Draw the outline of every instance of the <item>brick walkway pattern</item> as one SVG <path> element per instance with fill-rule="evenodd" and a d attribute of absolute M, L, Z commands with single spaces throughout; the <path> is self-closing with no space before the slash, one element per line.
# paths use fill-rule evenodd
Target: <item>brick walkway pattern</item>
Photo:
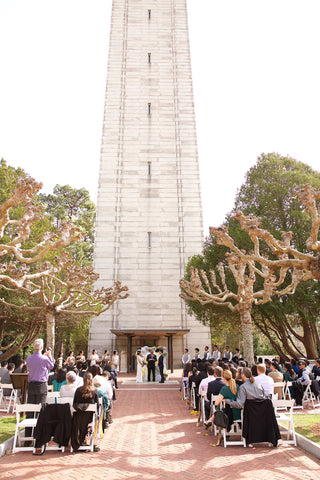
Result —
<path fill-rule="evenodd" d="M 39 457 L 32 456 L 31 452 L 22 452 L 0 458 L 0 478 L 25 480 L 29 479 L 46 480 L 113 480 L 122 479 L 157 480 L 192 480 L 200 478 L 227 480 L 320 480 L 320 462 L 300 449 L 289 446 L 282 446 L 275 448 L 260 446 L 252 449 L 240 447 L 210 447 L 209 443 L 214 440 L 214 436 L 203 436 L 203 427 L 196 427 L 196 420 L 181 399 L 178 385 L 158 385 L 138 386 L 125 381 L 117 391 L 117 399 L 114 410 L 114 421 L 100 442 L 101 451 L 96 453 L 62 453 L 50 451 Z"/>

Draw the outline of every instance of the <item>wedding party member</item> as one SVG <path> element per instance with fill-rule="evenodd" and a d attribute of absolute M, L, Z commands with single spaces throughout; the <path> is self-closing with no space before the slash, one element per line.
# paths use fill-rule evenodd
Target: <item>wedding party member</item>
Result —
<path fill-rule="evenodd" d="M 207 361 L 209 360 L 211 355 L 210 356 L 210 351 L 208 346 L 205 346 L 203 358 L 203 361 Z"/>
<path fill-rule="evenodd" d="M 223 358 L 226 358 L 230 363 L 232 360 L 232 352 L 230 350 L 228 344 L 225 348 L 225 350 L 223 354 Z"/>
<path fill-rule="evenodd" d="M 69 366 L 73 366 L 75 363 L 75 359 L 73 351 L 71 351 L 70 350 L 69 355 L 66 360 L 66 364 Z"/>
<path fill-rule="evenodd" d="M 119 372 L 119 365 L 120 361 L 118 353 L 119 352 L 115 350 L 113 353 L 112 359 L 112 363 L 113 363 L 115 367 L 117 372 Z"/>
<path fill-rule="evenodd" d="M 213 350 L 212 357 L 214 361 L 216 361 L 220 360 L 221 353 L 220 352 L 217 345 L 214 345 Z"/>
<path fill-rule="evenodd" d="M 146 358 L 147 362 L 148 372 L 148 382 L 152 381 L 151 380 L 151 375 L 153 383 L 155 380 L 155 365 L 157 358 L 152 349 L 149 349 L 149 353 Z"/>
<path fill-rule="evenodd" d="M 182 367 L 185 368 L 185 366 L 188 362 L 189 364 L 191 359 L 190 356 L 190 355 L 188 351 L 188 348 L 185 348 L 184 351 L 184 353 L 182 357 Z"/>
<path fill-rule="evenodd" d="M 161 379 L 159 383 L 163 383 L 165 382 L 164 375 L 164 366 L 163 349 L 161 348 L 159 348 L 160 356 L 159 354 L 158 361 L 158 365 L 160 373 L 160 375 Z"/>
<path fill-rule="evenodd" d="M 92 353 L 89 358 L 90 364 L 90 366 L 92 366 L 99 362 L 99 356 L 94 348 L 92 351 Z"/>
<path fill-rule="evenodd" d="M 136 379 L 136 383 L 143 383 L 143 367 L 144 365 L 143 358 L 141 350 L 137 351 L 137 370 Z"/>

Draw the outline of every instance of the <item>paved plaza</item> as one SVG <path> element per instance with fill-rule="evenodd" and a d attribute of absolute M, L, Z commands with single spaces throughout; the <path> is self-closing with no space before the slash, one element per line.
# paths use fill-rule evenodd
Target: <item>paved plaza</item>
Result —
<path fill-rule="evenodd" d="M 277 448 L 259 447 L 252 449 L 240 447 L 210 447 L 209 443 L 215 438 L 210 436 L 203 436 L 203 427 L 196 427 L 196 420 L 190 413 L 180 396 L 178 383 L 173 381 L 162 385 L 150 384 L 136 385 L 132 378 L 122 376 L 114 410 L 114 421 L 109 427 L 100 443 L 100 453 L 60 453 L 49 451 L 40 457 L 35 457 L 29 452 L 22 452 L 0 458 L 0 478 L 25 480 L 29 479 L 46 480 L 109 480 L 126 479 L 155 480 L 162 479 L 187 480 L 203 478 L 209 479 L 230 480 L 313 480 L 320 479 L 320 462 L 299 448 L 288 446 L 281 446 Z"/>

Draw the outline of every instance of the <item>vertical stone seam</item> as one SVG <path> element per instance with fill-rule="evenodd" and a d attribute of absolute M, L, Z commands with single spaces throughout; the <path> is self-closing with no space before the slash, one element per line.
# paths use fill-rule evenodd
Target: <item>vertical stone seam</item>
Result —
<path fill-rule="evenodd" d="M 113 277 L 114 281 L 119 280 L 119 261 L 120 239 L 121 234 L 120 230 L 121 208 L 121 194 L 122 180 L 123 158 L 123 148 L 124 126 L 125 104 L 126 82 L 127 48 L 128 18 L 128 0 L 124 0 L 123 21 L 122 59 L 121 66 L 121 92 L 119 118 L 118 152 L 117 153 L 116 182 L 116 199 L 115 214 L 114 237 L 115 240 L 114 245 L 114 260 Z M 112 328 L 118 328 L 117 321 L 119 313 L 118 302 L 115 302 L 112 307 Z"/>
<path fill-rule="evenodd" d="M 172 64 L 173 80 L 174 102 L 175 139 L 176 155 L 177 185 L 177 199 L 178 203 L 177 207 L 178 211 L 178 229 L 179 239 L 180 277 L 184 277 L 185 261 L 184 234 L 183 208 L 182 199 L 182 179 L 181 156 L 181 147 L 180 128 L 179 113 L 178 90 L 177 70 L 176 49 L 176 30 L 175 7 L 175 0 L 171 0 L 171 20 L 172 42 Z M 180 303 L 180 309 L 181 327 L 184 328 L 186 324 L 186 311 L 181 298 Z"/>

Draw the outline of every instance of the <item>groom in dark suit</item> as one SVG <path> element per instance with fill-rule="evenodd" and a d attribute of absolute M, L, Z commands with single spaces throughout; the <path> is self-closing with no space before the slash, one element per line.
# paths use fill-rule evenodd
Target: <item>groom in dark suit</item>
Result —
<path fill-rule="evenodd" d="M 159 383 L 165 383 L 163 370 L 164 368 L 163 350 L 164 349 L 160 348 L 159 348 L 160 355 L 158 359 L 158 365 L 160 373 L 161 379 Z"/>
<path fill-rule="evenodd" d="M 156 356 L 151 348 L 150 350 L 149 348 L 149 353 L 147 356 L 148 377 L 148 382 L 152 381 L 151 380 L 151 373 L 152 375 L 152 380 L 154 383 L 155 379 L 155 368 Z"/>

